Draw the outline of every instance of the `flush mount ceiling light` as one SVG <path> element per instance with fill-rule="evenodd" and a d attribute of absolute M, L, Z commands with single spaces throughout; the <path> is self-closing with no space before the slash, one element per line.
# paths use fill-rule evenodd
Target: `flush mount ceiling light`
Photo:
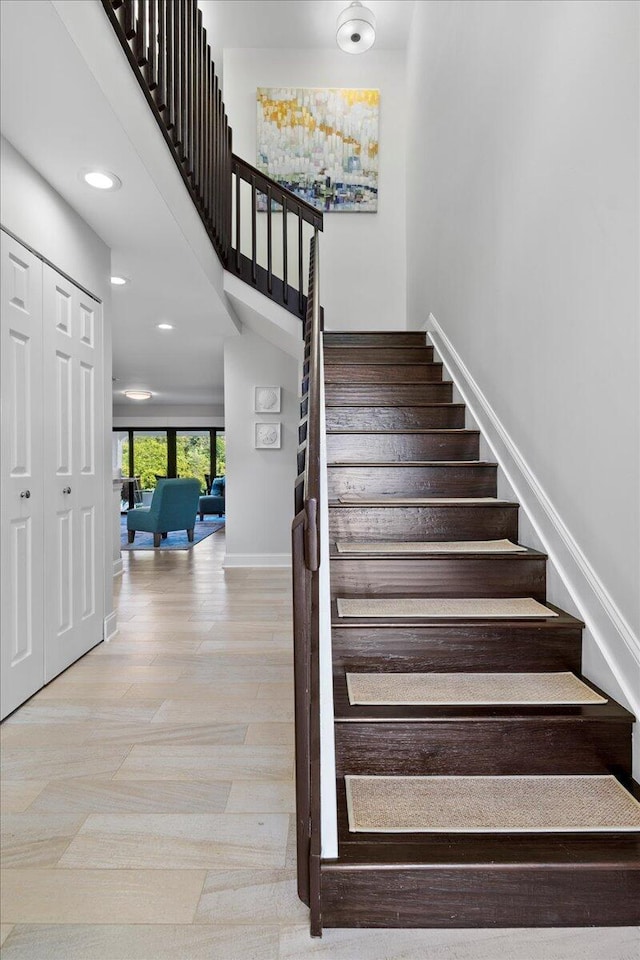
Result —
<path fill-rule="evenodd" d="M 101 191 L 114 191 L 118 189 L 122 186 L 121 180 L 114 174 L 105 170 L 91 169 L 82 170 L 80 175 L 82 180 L 90 186 Z"/>
<path fill-rule="evenodd" d="M 152 395 L 151 391 L 143 390 L 125 390 L 124 394 L 128 399 L 141 401 L 150 399 Z"/>
<path fill-rule="evenodd" d="M 115 275 L 116 276 L 111 276 L 110 280 L 111 284 L 117 286 L 124 285 L 128 283 L 128 278 L 123 277 Z"/>
<path fill-rule="evenodd" d="M 337 23 L 336 41 L 340 49 L 347 53 L 356 54 L 365 52 L 373 46 L 375 39 L 375 18 L 374 13 L 357 0 L 355 0 L 338 16 Z"/>
<path fill-rule="evenodd" d="M 168 323 L 161 323 L 157 324 L 157 329 L 166 331 L 173 330 L 173 325 Z"/>

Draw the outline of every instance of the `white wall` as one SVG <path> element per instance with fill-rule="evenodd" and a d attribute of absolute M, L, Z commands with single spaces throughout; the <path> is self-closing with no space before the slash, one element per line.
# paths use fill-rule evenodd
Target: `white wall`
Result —
<path fill-rule="evenodd" d="M 587 606 L 590 588 L 610 610 L 611 629 L 605 639 L 619 663 L 634 648 L 639 627 L 639 374 L 639 150 L 638 5 L 624 2 L 528 2 L 417 3 L 409 50 L 407 182 L 419 185 L 408 208 L 408 304 L 410 325 L 419 326 L 431 311 L 566 530 L 577 565 L 584 559 L 581 590 Z"/>
<path fill-rule="evenodd" d="M 158 427 L 195 428 L 224 428 L 224 406 L 220 404 L 205 405 L 173 404 L 149 404 L 138 402 L 113 404 L 113 428 L 154 428 Z"/>
<path fill-rule="evenodd" d="M 327 329 L 404 329 L 406 323 L 405 300 L 405 57 L 401 51 L 370 51 L 362 56 L 351 56 L 335 50 L 224 49 L 225 104 L 233 131 L 234 152 L 252 164 L 256 164 L 256 90 L 258 86 L 357 87 L 381 89 L 380 136 L 379 205 L 376 214 L 329 213 L 324 216 L 324 233 L 321 239 L 321 293 Z"/>
<path fill-rule="evenodd" d="M 103 523 L 105 567 L 105 615 L 108 631 L 114 629 L 112 579 L 111 416 L 111 325 L 110 250 L 101 239 L 75 211 L 3 136 L 0 140 L 1 193 L 0 198 L 2 225 L 103 302 L 104 393 L 103 397 L 104 431 L 105 499 Z"/>
<path fill-rule="evenodd" d="M 290 560 L 291 523 L 293 516 L 299 413 L 299 363 L 296 359 L 249 330 L 244 330 L 241 336 L 225 340 L 225 425 L 226 447 L 226 551 L 225 566 L 289 565 Z M 254 413 L 254 386 L 276 386 L 282 387 L 281 414 L 264 415 Z M 282 422 L 282 445 L 280 450 L 254 448 L 254 425 L 256 421 Z"/>

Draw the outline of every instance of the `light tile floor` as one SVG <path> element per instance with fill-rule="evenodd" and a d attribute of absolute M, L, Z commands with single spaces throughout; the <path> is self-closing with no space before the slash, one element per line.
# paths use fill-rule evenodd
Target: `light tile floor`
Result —
<path fill-rule="evenodd" d="M 93 650 L 6 721 L 2 728 L 2 958 L 11 960 L 415 960 L 639 960 L 639 929 L 541 930 L 326 931 L 322 940 L 309 939 L 306 908 L 296 899 L 295 878 L 290 573 L 278 570 L 221 570 L 225 536 L 219 532 L 187 552 L 125 553 L 123 578 L 117 583 L 120 628 L 116 639 Z"/>

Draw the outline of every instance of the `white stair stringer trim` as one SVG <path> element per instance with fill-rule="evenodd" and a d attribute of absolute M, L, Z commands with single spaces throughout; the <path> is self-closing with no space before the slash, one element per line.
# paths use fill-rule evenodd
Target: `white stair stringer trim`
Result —
<path fill-rule="evenodd" d="M 628 702 L 630 709 L 640 718 L 640 639 L 635 634 L 560 516 L 519 449 L 506 430 L 477 382 L 436 319 L 431 312 L 424 329 L 477 424 L 546 550 Z M 621 641 L 614 645 L 610 639 L 613 634 Z"/>

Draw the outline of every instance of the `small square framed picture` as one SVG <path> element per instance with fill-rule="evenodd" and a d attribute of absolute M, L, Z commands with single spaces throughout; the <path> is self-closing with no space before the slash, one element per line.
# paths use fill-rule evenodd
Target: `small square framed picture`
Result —
<path fill-rule="evenodd" d="M 255 422 L 255 449 L 280 449 L 281 445 L 281 422 Z"/>
<path fill-rule="evenodd" d="M 280 413 L 281 409 L 281 386 L 256 386 L 254 389 L 254 412 L 259 413 Z"/>

